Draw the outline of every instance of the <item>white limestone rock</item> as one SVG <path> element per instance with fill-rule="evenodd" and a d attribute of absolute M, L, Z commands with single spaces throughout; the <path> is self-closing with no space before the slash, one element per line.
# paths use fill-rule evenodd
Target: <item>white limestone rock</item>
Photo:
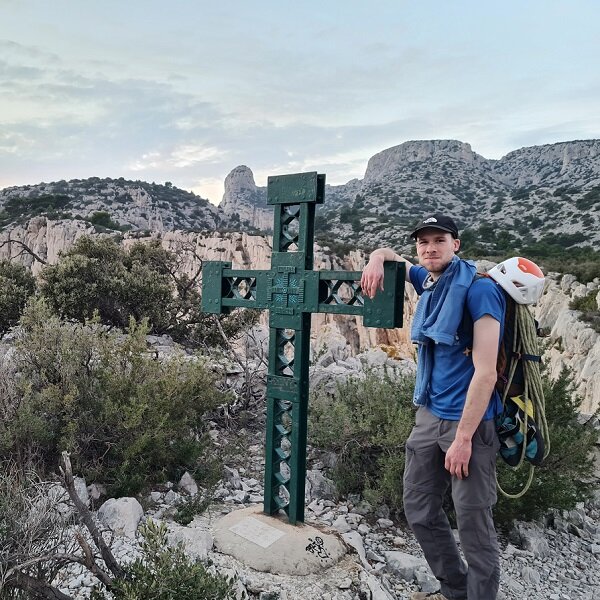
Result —
<path fill-rule="evenodd" d="M 307 470 L 306 474 L 305 495 L 307 502 L 310 502 L 321 499 L 326 500 L 334 500 L 338 495 L 337 489 L 333 481 L 327 478 L 318 470 Z"/>
<path fill-rule="evenodd" d="M 420 558 L 404 552 L 398 551 L 388 551 L 383 553 L 387 563 L 387 568 L 397 576 L 407 581 L 412 581 L 416 579 L 416 570 L 419 568 L 429 568 L 424 558 Z"/>
<path fill-rule="evenodd" d="M 181 478 L 179 482 L 179 488 L 185 491 L 189 495 L 193 497 L 198 494 L 198 486 L 196 482 L 189 472 L 186 471 Z"/>
<path fill-rule="evenodd" d="M 185 527 L 170 523 L 168 529 L 168 540 L 170 544 L 175 545 L 181 543 L 184 547 L 187 555 L 197 560 L 202 560 L 207 557 L 213 546 L 213 538 L 210 532 L 196 527 Z"/>
<path fill-rule="evenodd" d="M 140 522 L 143 517 L 144 512 L 140 504 L 135 498 L 126 497 L 117 499 L 112 498 L 106 501 L 98 510 L 98 517 L 101 522 L 116 534 L 130 538 L 135 538 L 137 529 Z"/>

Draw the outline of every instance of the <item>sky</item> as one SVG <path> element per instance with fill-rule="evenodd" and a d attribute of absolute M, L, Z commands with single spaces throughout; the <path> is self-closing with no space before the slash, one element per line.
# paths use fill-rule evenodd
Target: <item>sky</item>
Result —
<path fill-rule="evenodd" d="M 413 139 L 457 139 L 471 144 L 473 150 L 487 158 L 498 158 L 519 147 L 600 137 L 600 3 L 596 0 L 506 0 L 495 2 L 463 0 L 279 1 L 129 0 L 0 0 L 0 187 L 98 176 L 170 183 L 219 203 L 225 176 L 241 163 L 252 169 L 257 185 L 266 185 L 267 175 L 311 171 L 324 172 L 332 185 L 363 177 L 369 158 L 377 152 Z"/>

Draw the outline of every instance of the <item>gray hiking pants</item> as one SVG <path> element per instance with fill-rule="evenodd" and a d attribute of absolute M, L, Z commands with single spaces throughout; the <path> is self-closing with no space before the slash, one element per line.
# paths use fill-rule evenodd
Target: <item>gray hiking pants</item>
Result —
<path fill-rule="evenodd" d="M 439 419 L 423 406 L 417 410 L 415 425 L 406 443 L 406 461 L 404 477 L 404 509 L 406 517 L 434 574 L 440 582 L 442 594 L 449 599 L 494 600 L 498 592 L 500 572 L 498 543 L 492 516 L 492 507 L 496 501 L 496 454 L 499 448 L 494 421 L 482 421 L 473 437 L 468 477 L 462 480 L 451 476 L 444 466 L 445 454 L 455 437 L 458 422 Z M 467 565 L 461 559 L 458 548 L 442 506 L 443 496 L 450 485 L 452 489 L 452 496 L 457 518 L 460 541 Z"/>

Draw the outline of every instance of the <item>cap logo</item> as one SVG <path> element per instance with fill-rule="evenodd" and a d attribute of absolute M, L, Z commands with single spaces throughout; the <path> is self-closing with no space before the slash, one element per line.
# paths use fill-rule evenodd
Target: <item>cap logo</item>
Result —
<path fill-rule="evenodd" d="M 429 218 L 424 220 L 423 223 L 429 223 L 436 222 L 437 224 L 437 219 L 435 217 L 431 217 Z"/>

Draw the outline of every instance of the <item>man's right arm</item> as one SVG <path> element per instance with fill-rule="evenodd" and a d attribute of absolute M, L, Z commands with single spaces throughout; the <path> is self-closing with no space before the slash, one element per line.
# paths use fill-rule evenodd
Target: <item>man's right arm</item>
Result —
<path fill-rule="evenodd" d="M 380 248 L 371 253 L 369 260 L 362 274 L 361 283 L 361 287 L 364 293 L 370 298 L 374 297 L 378 289 L 383 290 L 383 262 L 390 261 L 404 262 L 406 267 L 405 274 L 406 281 L 410 281 L 409 275 L 410 269 L 413 265 L 408 261 L 391 249 L 387 248 Z"/>

